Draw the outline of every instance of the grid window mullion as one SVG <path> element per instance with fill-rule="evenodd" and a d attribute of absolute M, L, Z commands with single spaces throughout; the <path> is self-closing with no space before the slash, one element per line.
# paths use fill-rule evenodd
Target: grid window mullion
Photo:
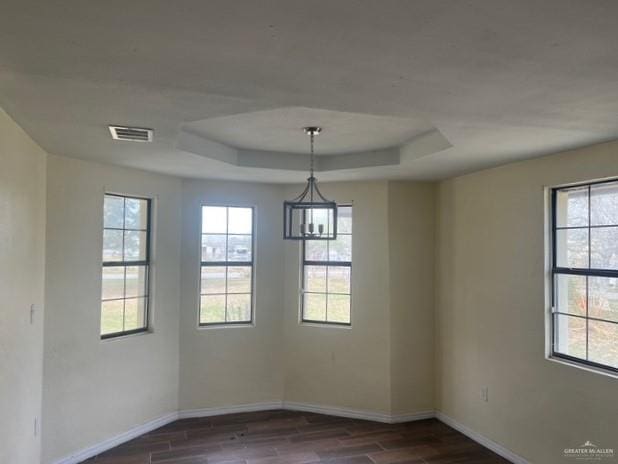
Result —
<path fill-rule="evenodd" d="M 591 269 L 592 265 L 591 229 L 591 186 L 589 185 L 587 189 L 588 223 L 587 221 L 588 229 L 588 269 Z M 589 296 L 589 276 L 586 276 L 586 308 L 585 341 L 586 345 L 585 346 L 586 360 L 589 360 L 589 307 L 590 303 Z"/>
<path fill-rule="evenodd" d="M 552 335 L 552 354 L 564 358 L 615 372 L 618 372 L 618 361 L 611 356 L 606 356 L 605 346 L 612 346 L 617 342 L 610 331 L 603 336 L 599 335 L 599 327 L 617 327 L 618 323 L 603 307 L 612 306 L 612 292 L 606 286 L 600 290 L 597 283 L 592 284 L 592 279 L 599 282 L 618 278 L 618 271 L 600 263 L 598 258 L 593 259 L 593 250 L 592 229 L 608 227 L 618 227 L 618 224 L 592 223 L 593 218 L 601 214 L 612 216 L 616 214 L 611 196 L 607 198 L 596 196 L 593 204 L 593 187 L 598 184 L 613 184 L 606 195 L 615 195 L 616 180 L 612 180 L 569 187 L 553 189 L 552 194 Z M 587 267 L 573 268 L 556 266 L 558 255 L 577 254 L 586 260 Z M 564 229 L 579 229 L 587 231 L 587 239 L 580 245 L 563 234 L 559 236 L 556 232 Z M 597 234 L 594 243 L 595 256 L 607 254 L 607 239 Z M 571 285 L 572 279 L 558 280 L 559 275 L 584 276 L 584 286 L 579 290 Z M 585 301 L 584 311 L 576 314 L 570 308 L 577 308 L 577 297 Z M 577 188 L 587 197 L 578 199 Z M 557 225 L 559 215 L 564 224 Z M 600 193 L 595 189 L 595 195 L 604 195 Z M 583 206 L 588 210 L 582 214 Z M 584 255 L 583 246 L 588 247 Z M 593 208 L 614 208 L 602 210 Z M 576 192 L 571 197 L 570 191 Z"/>
<path fill-rule="evenodd" d="M 222 292 L 210 292 L 206 293 L 203 287 L 204 279 L 208 279 L 208 273 L 200 279 L 200 299 L 217 296 L 221 299 L 216 305 L 215 313 L 204 314 L 203 310 L 208 306 L 200 306 L 200 325 L 216 325 L 250 323 L 253 318 L 254 249 L 254 213 L 253 208 L 245 208 L 250 210 L 251 232 L 249 233 L 231 229 L 231 210 L 236 207 L 202 205 L 202 229 L 201 233 L 202 243 L 209 242 L 203 238 L 209 235 L 214 236 L 219 235 L 225 251 L 223 257 L 216 251 L 202 251 L 200 271 L 202 275 L 205 268 L 212 267 L 222 268 L 223 275 L 219 284 L 213 281 L 217 285 L 221 285 Z M 232 290 L 232 284 L 238 284 L 237 280 L 231 281 L 230 268 L 248 268 L 250 278 L 248 291 Z M 231 237 L 250 237 L 250 260 L 240 261 L 232 260 L 237 258 L 243 259 L 243 255 L 237 249 L 243 245 L 235 245 L 234 254 L 230 251 Z M 218 222 L 207 222 L 206 213 L 207 208 L 214 209 L 215 218 L 218 213 Z M 244 313 L 244 300 L 238 296 L 248 295 L 249 313 L 246 321 Z M 232 308 L 238 308 L 237 304 L 241 304 L 240 311 L 230 312 Z M 207 227 L 207 225 L 220 224 L 214 227 Z M 217 214 L 216 209 L 221 209 Z M 239 317 L 244 320 L 237 320 Z M 247 253 L 246 249 L 243 253 Z"/>
<path fill-rule="evenodd" d="M 123 270 L 123 301 L 122 324 L 122 331 L 125 332 L 125 326 L 126 304 L 126 264 Z M 122 242 L 122 253 L 121 255 L 122 261 L 125 261 L 125 247 L 126 209 L 126 198 L 123 198 L 123 219 Z"/>
<path fill-rule="evenodd" d="M 225 299 L 225 321 L 227 322 L 229 321 L 228 316 L 228 274 L 229 266 L 225 266 L 225 293 L 224 291 Z"/>
<path fill-rule="evenodd" d="M 126 217 L 126 198 L 123 198 L 123 218 L 122 239 L 122 251 L 121 258 L 122 256 L 122 261 L 125 261 L 125 245 Z"/>
<path fill-rule="evenodd" d="M 350 277 L 352 264 L 351 261 L 331 261 L 331 254 L 332 242 L 328 239 L 324 246 L 326 256 L 322 259 L 308 259 L 307 248 L 305 241 L 301 243 L 302 257 L 302 271 L 301 275 L 302 279 L 301 294 L 300 302 L 301 306 L 301 320 L 309 322 L 318 322 L 327 324 L 342 325 L 351 325 L 348 323 L 329 321 L 329 309 L 333 309 L 329 303 L 329 296 L 344 296 L 351 297 L 351 289 L 348 293 L 336 292 L 332 292 L 333 287 L 330 282 L 335 268 L 346 268 L 350 269 Z M 323 267 L 325 268 L 325 292 L 307 290 L 308 267 Z M 307 295 L 323 295 L 325 300 L 324 303 L 324 316 L 320 316 L 320 320 L 317 321 L 307 316 Z M 354 234 L 347 232 L 338 232 L 337 236 L 350 237 Z M 348 311 L 350 310 L 348 305 Z"/>
<path fill-rule="evenodd" d="M 229 265 L 226 264 L 225 269 L 225 321 L 229 323 L 228 312 L 228 275 Z M 226 208 L 226 248 L 225 246 L 226 257 L 225 255 L 226 262 L 229 261 L 229 208 Z"/>
<path fill-rule="evenodd" d="M 125 330 L 126 320 L 126 296 L 127 276 L 127 268 L 128 267 L 124 266 L 123 273 L 123 331 Z"/>
<path fill-rule="evenodd" d="M 326 272 L 326 278 L 325 287 L 326 291 L 325 300 L 326 307 L 325 308 L 325 321 L 328 321 L 328 303 L 329 297 L 328 299 L 329 291 L 329 265 L 325 266 Z M 327 251 L 330 252 L 330 250 Z"/>
<path fill-rule="evenodd" d="M 118 307 L 112 310 L 112 314 L 106 316 L 112 318 L 110 323 L 113 328 L 116 323 L 115 329 L 110 331 L 103 326 L 103 320 L 106 315 L 102 313 L 101 338 L 109 338 L 121 335 L 140 332 L 146 330 L 148 326 L 150 273 L 150 253 L 151 199 L 132 197 L 114 194 L 105 194 L 104 208 L 108 207 L 105 201 L 112 198 L 121 199 L 120 212 L 118 210 L 116 226 L 109 227 L 104 216 L 103 231 L 110 230 L 120 231 L 119 243 L 120 259 L 113 261 L 108 260 L 102 262 L 102 268 L 122 267 L 119 284 L 121 289 L 120 298 L 101 298 L 103 310 L 105 302 L 118 301 Z M 145 233 L 139 236 L 139 241 L 137 246 L 140 256 L 144 248 L 144 259 L 127 260 L 126 256 L 127 244 L 126 231 Z M 128 201 L 139 200 L 139 206 L 137 222 L 145 221 L 146 227 L 128 227 Z M 132 285 L 135 289 L 135 294 L 128 295 L 129 280 L 128 268 L 136 269 L 135 281 Z M 127 313 L 128 309 L 127 302 L 134 302 L 132 318 L 128 318 Z M 113 311 L 118 311 L 117 322 L 113 322 L 114 315 Z M 133 322 L 136 327 L 130 327 L 128 322 L 137 317 Z M 141 320 L 141 324 L 135 324 Z"/>
<path fill-rule="evenodd" d="M 585 276 L 586 286 L 585 291 L 586 289 L 586 297 L 585 295 L 586 303 L 586 335 L 585 340 L 586 344 L 585 348 L 586 356 L 587 361 L 589 358 L 589 309 L 590 303 L 589 280 L 589 276 Z"/>

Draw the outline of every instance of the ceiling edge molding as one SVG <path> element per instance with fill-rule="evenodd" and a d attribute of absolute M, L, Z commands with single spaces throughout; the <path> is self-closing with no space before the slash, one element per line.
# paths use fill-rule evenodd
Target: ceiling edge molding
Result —
<path fill-rule="evenodd" d="M 202 156 L 229 164 L 239 166 L 238 161 L 239 155 L 236 149 L 220 143 L 211 140 L 181 128 L 177 142 L 177 148 L 181 150 Z"/>
<path fill-rule="evenodd" d="M 315 158 L 315 171 L 322 172 L 390 166 L 397 166 L 428 155 L 450 148 L 451 144 L 438 130 L 434 129 L 414 137 L 401 146 L 376 150 L 330 155 L 320 155 Z M 238 167 L 287 171 L 307 171 L 309 167 L 309 157 L 293 153 L 257 150 L 237 149 L 212 140 L 181 127 L 177 144 L 178 149 Z"/>
<path fill-rule="evenodd" d="M 290 153 L 276 152 L 257 150 L 252 150 L 238 149 L 238 165 L 243 167 L 252 168 L 259 168 L 294 171 L 308 171 L 310 163 L 309 155 L 305 156 Z"/>
<path fill-rule="evenodd" d="M 383 166 L 400 165 L 400 154 L 398 148 L 387 148 L 387 149 L 353 153 L 336 155 L 324 155 L 317 157 L 316 164 L 316 171 L 323 172 L 348 169 L 367 168 Z"/>
<path fill-rule="evenodd" d="M 452 145 L 440 131 L 436 129 L 432 130 L 414 137 L 402 145 L 399 150 L 400 154 L 401 164 L 439 152 L 440 152 L 452 147 Z"/>

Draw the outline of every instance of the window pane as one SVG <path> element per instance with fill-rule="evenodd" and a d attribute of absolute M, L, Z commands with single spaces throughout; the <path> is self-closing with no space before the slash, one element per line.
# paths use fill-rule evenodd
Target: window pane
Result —
<path fill-rule="evenodd" d="M 252 257 L 252 241 L 250 235 L 228 235 L 228 261 L 251 261 Z"/>
<path fill-rule="evenodd" d="M 103 267 L 102 276 L 102 299 L 104 300 L 120 298 L 123 298 L 124 294 L 124 274 L 125 268 L 122 266 Z"/>
<path fill-rule="evenodd" d="M 597 277 L 589 276 L 589 317 L 591 317 L 618 322 L 618 278 L 613 278 Z"/>
<path fill-rule="evenodd" d="M 329 261 L 352 261 L 352 237 L 349 235 L 338 235 L 336 240 L 329 241 Z"/>
<path fill-rule="evenodd" d="M 588 229 L 568 229 L 566 230 L 556 230 L 556 237 L 557 264 L 559 267 L 578 268 L 588 268 Z"/>
<path fill-rule="evenodd" d="M 201 296 L 200 311 L 200 324 L 213 323 L 221 323 L 225 322 L 225 295 L 208 295 L 206 296 Z"/>
<path fill-rule="evenodd" d="M 610 227 L 608 228 L 595 228 L 591 229 L 591 267 L 594 269 L 618 269 L 618 227 Z"/>
<path fill-rule="evenodd" d="M 202 261 L 226 261 L 226 235 L 202 235 Z"/>
<path fill-rule="evenodd" d="M 228 211 L 229 216 L 228 223 L 228 233 L 233 234 L 252 234 L 252 208 L 244 208 L 230 207 Z"/>
<path fill-rule="evenodd" d="M 204 206 L 202 224 L 202 262 L 219 262 L 229 265 L 213 267 L 207 266 L 202 267 L 202 294 L 209 296 L 201 300 L 200 323 L 251 322 L 252 267 L 239 264 L 252 262 L 253 208 Z M 214 298 L 214 293 L 222 293 L 219 298 Z M 228 266 L 234 262 L 235 266 Z"/>
<path fill-rule="evenodd" d="M 102 302 L 101 311 L 101 333 L 102 335 L 119 332 L 123 331 L 123 312 L 124 300 L 116 300 L 112 301 L 106 301 Z"/>
<path fill-rule="evenodd" d="M 338 213 L 338 233 L 352 233 L 352 208 L 348 207 L 339 207 L 337 211 Z"/>
<path fill-rule="evenodd" d="M 126 286 L 125 297 L 138 297 L 147 296 L 146 267 L 147 266 L 131 266 L 126 268 Z"/>
<path fill-rule="evenodd" d="M 205 233 L 226 234 L 227 230 L 227 207 L 222 207 L 204 206 L 202 209 L 203 216 L 202 217 L 202 232 Z"/>
<path fill-rule="evenodd" d="M 125 303 L 124 330 L 127 331 L 139 329 L 146 327 L 145 317 L 146 317 L 146 298 L 132 298 L 125 300 Z"/>
<path fill-rule="evenodd" d="M 226 270 L 225 266 L 219 267 L 203 266 L 201 269 L 201 294 L 221 294 L 226 292 Z"/>
<path fill-rule="evenodd" d="M 555 305 L 558 312 L 574 314 L 584 316 L 586 315 L 586 276 L 581 276 L 558 274 L 555 281 Z"/>
<path fill-rule="evenodd" d="M 124 231 L 124 261 L 145 261 L 147 258 L 146 250 L 147 242 L 147 233 L 139 231 Z"/>
<path fill-rule="evenodd" d="M 104 196 L 104 228 L 123 228 L 124 214 L 124 197 L 108 196 Z"/>
<path fill-rule="evenodd" d="M 227 322 L 247 322 L 251 320 L 251 294 L 229 294 L 227 298 Z"/>
<path fill-rule="evenodd" d="M 327 322 L 350 323 L 350 296 L 346 295 L 338 295 L 328 294 Z"/>
<path fill-rule="evenodd" d="M 618 368 L 618 324 L 591 320 L 589 322 L 589 360 L 598 363 Z"/>
<path fill-rule="evenodd" d="M 563 227 L 588 226 L 588 186 L 561 190 L 556 192 L 556 222 L 558 227 Z"/>
<path fill-rule="evenodd" d="M 326 261 L 328 258 L 327 245 L 328 241 L 314 240 L 309 240 L 304 242 L 305 250 L 305 259 L 311 261 Z"/>
<path fill-rule="evenodd" d="M 104 230 L 103 235 L 103 261 L 122 261 L 123 255 L 122 251 L 123 249 L 123 234 L 122 230 Z"/>
<path fill-rule="evenodd" d="M 591 186 L 591 225 L 618 225 L 618 183 L 608 183 L 606 184 L 600 184 Z"/>
<path fill-rule="evenodd" d="M 125 209 L 125 224 L 124 228 L 129 229 L 141 229 L 143 230 L 147 229 L 147 218 L 148 210 L 147 206 L 148 202 L 144 199 L 130 198 L 126 198 Z"/>
<path fill-rule="evenodd" d="M 303 308 L 304 312 L 303 316 L 305 320 L 321 321 L 325 321 L 326 317 L 326 295 L 324 294 L 304 293 L 304 306 Z"/>
<path fill-rule="evenodd" d="M 128 266 L 102 266 L 102 277 L 101 335 L 119 335 L 124 332 L 147 327 L 148 323 L 146 313 L 148 298 L 148 264 Z M 150 200 L 144 199 L 106 195 L 104 199 L 104 223 L 102 252 L 104 264 L 116 262 L 148 261 L 149 211 Z"/>
<path fill-rule="evenodd" d="M 350 284 L 351 268 L 347 267 L 339 266 L 329 266 L 328 269 L 328 293 L 343 293 L 350 294 Z"/>
<path fill-rule="evenodd" d="M 326 266 L 305 266 L 305 271 L 304 276 L 305 280 L 304 285 L 304 290 L 311 292 L 326 292 Z"/>
<path fill-rule="evenodd" d="M 586 359 L 586 320 L 582 318 L 555 314 L 555 351 L 560 353 L 579 358 Z"/>
<path fill-rule="evenodd" d="M 228 267 L 227 272 L 227 289 L 228 293 L 251 293 L 251 267 L 247 266 L 242 267 Z M 228 305 L 229 303 L 229 297 L 228 299 Z"/>

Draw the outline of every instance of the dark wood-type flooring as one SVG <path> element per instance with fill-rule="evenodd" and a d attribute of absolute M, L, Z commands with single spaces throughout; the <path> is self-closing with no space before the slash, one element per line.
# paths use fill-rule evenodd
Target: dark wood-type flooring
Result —
<path fill-rule="evenodd" d="M 385 464 L 389 463 L 424 464 L 453 464 L 458 463 L 491 464 L 508 462 L 460 433 L 435 419 L 398 424 L 387 424 L 301 412 L 278 410 L 272 411 L 233 414 L 221 416 L 178 420 L 85 461 L 90 464 L 203 464 L 207 463 L 230 464 L 284 464 L 291 463 L 354 464 Z"/>

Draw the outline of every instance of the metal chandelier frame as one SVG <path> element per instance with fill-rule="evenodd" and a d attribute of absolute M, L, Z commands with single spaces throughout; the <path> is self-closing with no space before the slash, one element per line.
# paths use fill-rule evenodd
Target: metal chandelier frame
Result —
<path fill-rule="evenodd" d="M 314 139 L 321 131 L 321 127 L 311 126 L 303 129 L 310 137 L 310 175 L 307 180 L 307 184 L 302 193 L 292 200 L 284 201 L 284 239 L 295 240 L 335 240 L 337 236 L 337 203 L 328 199 L 320 192 L 314 173 Z M 317 210 L 325 210 L 328 218 L 328 230 L 324 231 L 321 223 L 316 231 L 314 220 L 314 212 Z M 302 215 L 302 221 L 299 225 L 299 230 L 294 230 L 294 213 Z M 331 218 L 330 214 L 332 214 L 332 224 L 330 224 Z M 310 218 L 310 222 L 306 221 Z"/>

